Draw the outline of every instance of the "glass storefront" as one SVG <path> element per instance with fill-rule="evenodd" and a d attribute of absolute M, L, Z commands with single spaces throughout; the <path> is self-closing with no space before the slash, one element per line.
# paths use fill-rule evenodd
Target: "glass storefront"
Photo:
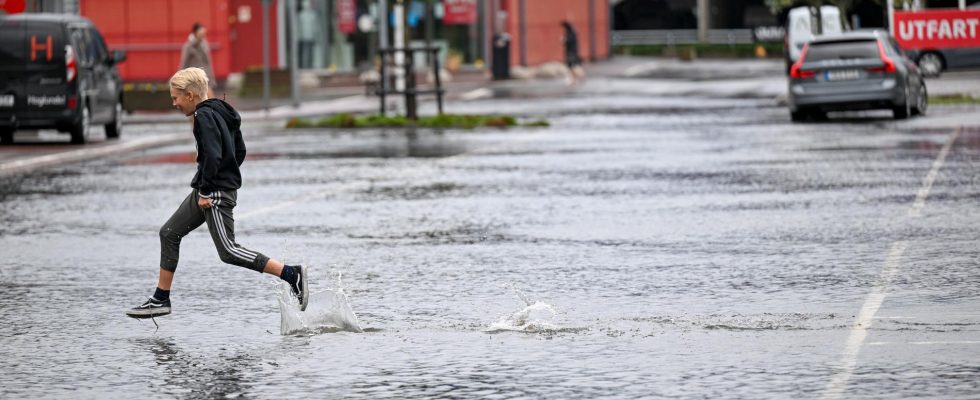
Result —
<path fill-rule="evenodd" d="M 378 43 L 378 17 L 381 13 L 377 0 L 300 0 L 295 2 L 297 9 L 297 31 L 299 66 L 304 69 L 323 69 L 343 71 L 372 69 L 376 59 Z M 427 3 L 431 2 L 432 26 L 432 45 L 440 48 L 440 63 L 444 66 L 447 58 L 460 59 L 462 63 L 482 65 L 485 44 L 484 31 L 485 16 L 479 11 L 484 9 L 484 0 L 416 0 L 404 2 L 407 14 L 408 31 L 411 46 L 424 46 L 426 42 L 426 27 Z M 389 35 L 393 35 L 393 14 L 390 10 L 398 0 L 388 0 L 389 11 L 388 15 Z M 420 66 L 425 65 L 425 57 L 420 54 L 416 60 Z M 389 36 L 389 44 L 394 41 Z"/>

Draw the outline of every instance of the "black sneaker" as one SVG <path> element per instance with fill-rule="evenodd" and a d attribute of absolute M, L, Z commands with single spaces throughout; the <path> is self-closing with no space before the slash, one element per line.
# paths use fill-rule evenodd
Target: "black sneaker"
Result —
<path fill-rule="evenodd" d="M 295 284 L 290 285 L 293 293 L 297 298 L 299 302 L 301 311 L 305 311 L 308 305 L 309 292 L 308 291 L 308 271 L 306 266 L 302 264 L 295 266 L 290 266 L 295 269 L 297 275 L 297 279 Z"/>
<path fill-rule="evenodd" d="M 126 315 L 134 318 L 141 319 L 164 316 L 170 314 L 171 310 L 171 304 L 169 300 L 159 301 L 151 297 L 151 298 L 141 305 L 127 311 Z"/>

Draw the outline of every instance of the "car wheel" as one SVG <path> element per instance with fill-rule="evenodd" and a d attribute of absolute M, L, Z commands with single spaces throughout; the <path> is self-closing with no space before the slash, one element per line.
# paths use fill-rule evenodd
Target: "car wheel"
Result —
<path fill-rule="evenodd" d="M 4 130 L 0 130 L 0 144 L 12 144 L 13 140 L 14 130 L 10 129 L 2 129 Z"/>
<path fill-rule="evenodd" d="M 911 114 L 911 110 L 910 91 L 907 83 L 904 92 L 904 98 L 902 104 L 893 106 L 893 114 L 895 119 L 904 119 L 908 118 Z"/>
<path fill-rule="evenodd" d="M 920 56 L 917 63 L 923 74 L 930 77 L 938 76 L 943 69 L 944 65 L 944 61 L 940 55 L 934 52 L 927 52 Z"/>
<path fill-rule="evenodd" d="M 109 123 L 104 126 L 107 139 L 119 139 L 122 129 L 122 117 L 123 111 L 121 102 L 117 102 L 115 108 L 114 115 L 114 119 Z"/>
<path fill-rule="evenodd" d="M 927 90 L 925 85 L 920 85 L 919 94 L 917 98 L 916 105 L 913 111 L 915 115 L 923 115 L 926 113 L 928 106 L 928 95 Z"/>
<path fill-rule="evenodd" d="M 71 136 L 71 143 L 76 144 L 84 144 L 88 136 L 90 120 L 90 114 L 88 108 L 82 104 L 81 108 L 82 112 L 82 116 L 79 121 L 72 128 L 70 132 Z"/>

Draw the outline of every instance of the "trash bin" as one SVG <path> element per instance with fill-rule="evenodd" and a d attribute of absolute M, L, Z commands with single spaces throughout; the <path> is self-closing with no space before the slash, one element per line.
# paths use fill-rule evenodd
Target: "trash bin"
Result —
<path fill-rule="evenodd" d="M 508 33 L 499 33 L 494 35 L 492 58 L 492 74 L 494 80 L 501 80 L 510 78 L 510 37 Z"/>

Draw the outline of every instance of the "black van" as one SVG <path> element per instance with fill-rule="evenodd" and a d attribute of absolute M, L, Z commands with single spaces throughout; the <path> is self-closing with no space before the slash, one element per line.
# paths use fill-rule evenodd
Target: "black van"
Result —
<path fill-rule="evenodd" d="M 103 124 L 108 138 L 118 138 L 122 128 L 122 83 L 114 65 L 126 59 L 123 51 L 108 52 L 102 36 L 90 20 L 76 15 L 58 14 L 17 14 L 0 16 L 0 143 L 11 143 L 16 129 L 54 129 L 70 133 L 72 143 L 84 143 L 88 137 L 91 125 Z"/>

